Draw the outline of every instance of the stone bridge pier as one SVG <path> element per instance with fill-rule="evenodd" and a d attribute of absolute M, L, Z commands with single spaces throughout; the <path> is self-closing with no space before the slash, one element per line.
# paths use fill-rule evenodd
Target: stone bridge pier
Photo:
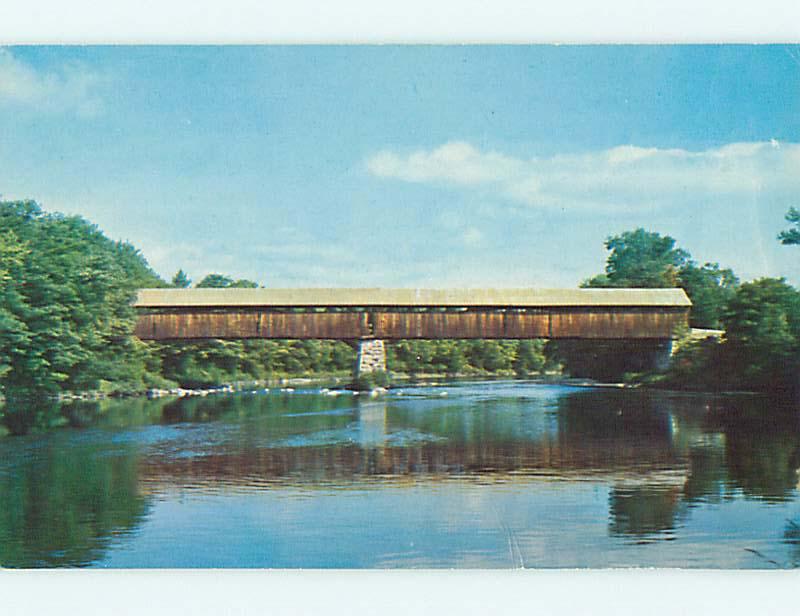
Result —
<path fill-rule="evenodd" d="M 358 349 L 355 375 L 356 379 L 365 374 L 377 372 L 385 372 L 387 368 L 386 361 L 386 354 L 384 341 L 379 339 L 362 339 L 358 341 Z"/>

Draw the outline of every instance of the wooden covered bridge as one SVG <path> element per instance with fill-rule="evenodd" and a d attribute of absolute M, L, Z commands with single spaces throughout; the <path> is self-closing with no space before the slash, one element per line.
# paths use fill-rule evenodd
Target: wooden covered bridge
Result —
<path fill-rule="evenodd" d="M 140 291 L 134 305 L 138 313 L 135 335 L 144 340 L 247 339 L 334 339 L 359 342 L 359 372 L 385 368 L 384 340 L 411 339 L 636 339 L 668 342 L 687 326 L 691 303 L 682 289 L 401 289 L 324 289 L 229 289 L 145 289 Z"/>

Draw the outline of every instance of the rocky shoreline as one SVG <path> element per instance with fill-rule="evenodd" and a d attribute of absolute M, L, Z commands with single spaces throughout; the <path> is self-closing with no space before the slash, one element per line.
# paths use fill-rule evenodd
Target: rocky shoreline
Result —
<path fill-rule="evenodd" d="M 464 374 L 451 375 L 431 373 L 410 375 L 392 373 L 391 378 L 392 384 L 388 387 L 374 387 L 364 391 L 358 391 L 351 388 L 351 381 L 347 377 L 328 375 L 293 377 L 284 377 L 267 380 L 242 381 L 201 388 L 152 388 L 145 390 L 129 392 L 106 392 L 96 391 L 74 392 L 64 392 L 48 397 L 59 402 L 91 401 L 135 397 L 146 397 L 152 400 L 166 397 L 187 398 L 239 393 L 267 393 L 274 390 L 283 393 L 292 393 L 299 387 L 320 386 L 321 393 L 329 395 L 340 395 L 346 392 L 353 394 L 380 395 L 400 385 L 416 384 L 427 385 L 437 385 L 444 382 L 469 380 L 491 382 L 501 380 L 525 380 L 543 384 L 576 387 L 630 389 L 674 390 L 644 383 L 598 382 L 590 379 L 566 377 L 554 374 L 534 375 L 524 378 L 507 375 L 486 375 Z M 674 391 L 685 393 L 728 394 L 754 394 L 758 392 L 718 392 L 675 389 Z M 6 402 L 5 398 L 0 392 L 0 406 Z"/>

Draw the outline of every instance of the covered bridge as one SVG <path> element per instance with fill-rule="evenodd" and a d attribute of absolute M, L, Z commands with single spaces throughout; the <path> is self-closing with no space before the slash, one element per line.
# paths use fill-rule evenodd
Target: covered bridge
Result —
<path fill-rule="evenodd" d="M 142 289 L 134 305 L 139 315 L 135 333 L 140 339 L 165 340 L 216 338 L 229 339 L 260 338 L 287 339 L 434 339 L 451 338 L 518 339 L 533 338 L 572 339 L 670 339 L 687 326 L 691 303 L 682 289 L 417 289 L 345 288 L 249 289 Z"/>

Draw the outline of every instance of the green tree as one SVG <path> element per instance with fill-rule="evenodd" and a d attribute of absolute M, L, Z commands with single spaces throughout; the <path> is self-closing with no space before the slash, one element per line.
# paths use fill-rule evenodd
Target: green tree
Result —
<path fill-rule="evenodd" d="M 130 336 L 136 319 L 131 303 L 139 287 L 164 285 L 148 266 L 140 252 L 128 244 L 109 240 L 96 227 L 80 217 L 44 213 L 34 201 L 0 202 L 0 274 L 4 278 L 0 293 L 0 368 L 2 384 L 8 396 L 36 394 L 101 387 L 105 383 L 126 383 L 125 387 L 144 387 L 145 372 L 144 349 Z"/>
<path fill-rule="evenodd" d="M 525 376 L 529 374 L 541 372 L 544 368 L 546 363 L 546 358 L 544 354 L 545 341 L 541 340 L 519 340 L 515 361 L 513 365 L 514 370 L 518 376 Z"/>
<path fill-rule="evenodd" d="M 789 285 L 782 279 L 765 278 L 741 285 L 728 306 L 724 319 L 727 353 L 731 366 L 731 372 L 736 374 L 745 387 L 761 389 L 793 387 L 800 364 L 800 292 Z"/>
<path fill-rule="evenodd" d="M 721 319 L 727 303 L 732 299 L 739 281 L 731 269 L 721 269 L 717 263 L 709 263 L 699 266 L 690 260 L 679 270 L 677 284 L 685 290 L 692 302 L 692 307 L 690 317 L 690 326 L 701 328 L 719 328 L 721 324 Z"/>
<path fill-rule="evenodd" d="M 677 247 L 675 239 L 639 228 L 608 238 L 604 245 L 609 252 L 604 273 L 586 281 L 580 286 L 594 288 L 616 287 L 639 288 L 666 288 L 679 286 L 680 276 L 691 264 L 689 253 Z M 571 375 L 606 380 L 619 380 L 628 372 L 640 372 L 646 369 L 653 355 L 653 346 L 634 341 L 600 341 L 566 340 L 550 342 L 546 348 L 548 358 L 563 365 L 564 369 Z M 699 283 L 706 280 L 703 272 L 697 272 L 692 269 L 687 272 L 687 279 Z"/>
<path fill-rule="evenodd" d="M 225 288 L 229 287 L 233 284 L 234 280 L 228 276 L 213 273 L 204 277 L 196 286 L 198 288 Z"/>
<path fill-rule="evenodd" d="M 179 269 L 173 277 L 171 281 L 173 286 L 177 288 L 187 288 L 191 285 L 191 281 L 183 270 Z"/>
<path fill-rule="evenodd" d="M 228 276 L 215 273 L 213 273 L 204 277 L 196 286 L 198 288 L 258 288 L 258 283 L 245 279 L 234 279 Z"/>
<path fill-rule="evenodd" d="M 28 328 L 15 312 L 13 306 L 18 306 L 24 301 L 21 294 L 22 290 L 20 283 L 24 263 L 29 251 L 27 244 L 22 243 L 12 229 L 0 232 L 0 380 L 12 369 L 11 362 L 16 353 L 22 352 L 23 347 L 30 343 Z"/>
<path fill-rule="evenodd" d="M 783 231 L 777 236 L 783 245 L 800 245 L 800 209 L 791 206 L 785 216 L 786 221 L 793 225 L 793 227 Z"/>
<path fill-rule="evenodd" d="M 585 282 L 582 286 L 591 287 L 630 287 L 659 288 L 676 286 L 680 268 L 684 266 L 689 259 L 688 253 L 675 247 L 676 242 L 673 238 L 639 228 L 633 231 L 627 231 L 619 235 L 610 237 L 605 242 L 606 249 L 610 251 L 605 268 L 605 274 L 595 277 Z"/>

